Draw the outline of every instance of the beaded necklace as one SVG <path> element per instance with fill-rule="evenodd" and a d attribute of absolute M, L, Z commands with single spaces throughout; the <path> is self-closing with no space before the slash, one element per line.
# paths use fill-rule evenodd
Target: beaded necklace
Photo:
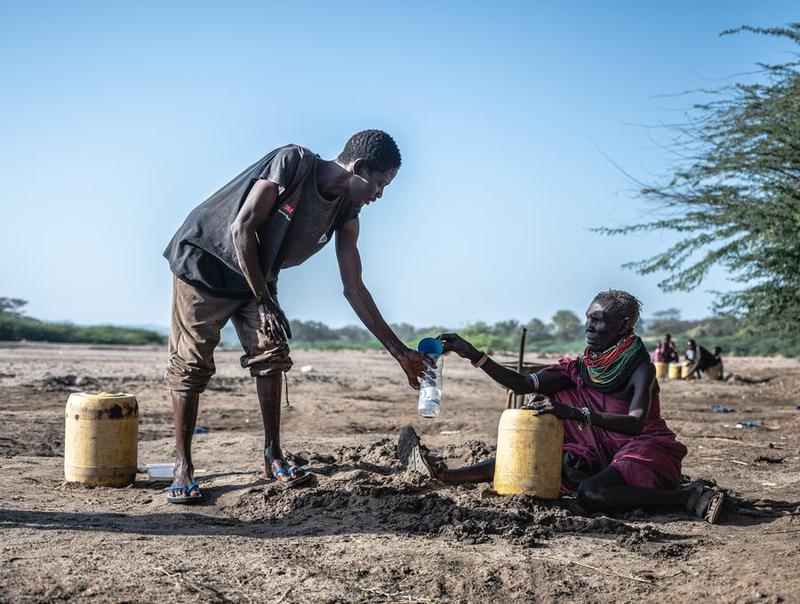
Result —
<path fill-rule="evenodd" d="M 587 347 L 579 360 L 580 375 L 586 385 L 598 391 L 606 393 L 619 391 L 645 356 L 649 359 L 642 340 L 635 334 L 631 333 L 609 349 L 600 353 L 591 352 Z"/>

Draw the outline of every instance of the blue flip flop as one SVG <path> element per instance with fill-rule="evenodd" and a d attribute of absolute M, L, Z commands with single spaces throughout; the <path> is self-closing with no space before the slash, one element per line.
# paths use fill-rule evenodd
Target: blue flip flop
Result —
<path fill-rule="evenodd" d="M 195 482 L 187 486 L 171 486 L 167 488 L 168 493 L 167 498 L 167 502 L 173 504 L 188 504 L 195 503 L 203 499 L 203 493 L 197 483 Z M 197 495 L 191 495 L 192 491 L 196 491 Z"/>
<path fill-rule="evenodd" d="M 293 488 L 307 484 L 313 479 L 313 474 L 305 471 L 297 466 L 290 466 L 288 470 L 280 467 L 273 471 L 273 477 L 277 484 L 281 485 L 285 489 Z M 284 476 L 289 478 L 289 480 L 279 480 L 277 476 Z M 297 476 L 298 471 L 304 472 Z"/>

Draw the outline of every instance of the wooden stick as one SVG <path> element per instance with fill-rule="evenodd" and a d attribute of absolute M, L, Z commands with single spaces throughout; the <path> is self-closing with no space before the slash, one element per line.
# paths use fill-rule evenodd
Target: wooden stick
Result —
<path fill-rule="evenodd" d="M 623 578 L 647 584 L 652 584 L 654 580 L 645 579 L 616 572 L 609 569 L 603 569 L 573 560 L 566 560 L 543 556 L 532 556 L 532 558 L 554 562 L 559 562 L 563 564 L 572 565 L 572 564 L 590 569 L 603 574 L 611 574 Z"/>
<path fill-rule="evenodd" d="M 517 371 L 520 375 L 523 372 L 525 348 L 527 332 L 527 328 L 522 326 L 520 338 L 520 343 L 517 367 Z M 516 395 L 514 395 L 514 408 L 518 408 L 520 405 L 519 397 Z"/>
<path fill-rule="evenodd" d="M 526 341 L 527 332 L 527 328 L 523 327 L 521 330 L 520 342 L 519 355 L 518 357 L 517 372 L 522 373 L 524 362 L 525 345 Z"/>

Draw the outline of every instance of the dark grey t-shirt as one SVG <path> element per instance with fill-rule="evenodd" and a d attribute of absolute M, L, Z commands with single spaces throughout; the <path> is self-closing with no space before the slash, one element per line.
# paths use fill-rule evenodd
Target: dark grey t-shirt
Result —
<path fill-rule="evenodd" d="M 265 179 L 278 184 L 279 195 L 272 213 L 258 231 L 262 268 L 268 282 L 276 280 L 280 269 L 301 264 L 324 246 L 343 223 L 358 216 L 359 209 L 347 195 L 329 201 L 319 193 L 316 180 L 319 157 L 308 149 L 295 145 L 287 145 L 269 153 L 225 185 L 192 211 L 173 237 L 164 253 L 175 275 L 193 285 L 217 295 L 229 297 L 248 297 L 252 293 L 240 269 L 229 229 L 256 179 Z M 272 220 L 289 220 L 290 224 L 282 240 L 276 256 L 268 251 L 268 241 L 276 229 L 269 229 Z"/>

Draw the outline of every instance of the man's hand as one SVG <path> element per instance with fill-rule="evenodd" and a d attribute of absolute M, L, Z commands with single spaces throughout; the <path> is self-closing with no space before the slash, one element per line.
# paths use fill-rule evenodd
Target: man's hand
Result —
<path fill-rule="evenodd" d="M 436 338 L 442 341 L 445 352 L 455 352 L 458 356 L 472 360 L 477 360 L 482 354 L 470 343 L 457 334 L 449 333 L 441 334 Z"/>
<path fill-rule="evenodd" d="M 292 334 L 289 322 L 286 317 L 283 311 L 275 300 L 268 296 L 265 300 L 258 304 L 258 310 L 260 325 L 260 329 L 270 341 L 278 343 L 284 343 L 292 338 Z"/>
<path fill-rule="evenodd" d="M 533 410 L 536 415 L 550 413 L 563 420 L 579 420 L 583 419 L 583 414 L 576 409 L 537 394 L 532 401 L 526 404 L 523 408 Z"/>
<path fill-rule="evenodd" d="M 406 348 L 396 358 L 401 367 L 406 374 L 410 386 L 416 390 L 420 388 L 419 380 L 425 372 L 427 368 L 434 364 L 431 358 L 423 353 Z"/>

